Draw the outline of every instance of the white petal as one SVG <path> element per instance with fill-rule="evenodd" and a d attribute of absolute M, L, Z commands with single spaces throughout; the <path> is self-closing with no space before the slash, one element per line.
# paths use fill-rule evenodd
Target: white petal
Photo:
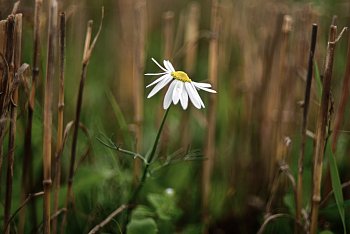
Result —
<path fill-rule="evenodd" d="M 168 76 L 172 77 L 170 75 L 166 74 L 162 76 L 154 81 L 145 87 L 147 88 L 161 81 L 167 77 Z"/>
<path fill-rule="evenodd" d="M 148 98 L 152 97 L 154 95 L 161 89 L 169 83 L 172 79 L 172 77 L 170 76 L 168 76 L 165 78 L 156 85 L 152 90 L 147 97 Z"/>
<path fill-rule="evenodd" d="M 173 102 L 175 105 L 179 102 L 181 95 L 183 91 L 183 82 L 177 80 L 174 82 L 176 82 L 172 97 Z"/>
<path fill-rule="evenodd" d="M 169 72 L 163 72 L 161 73 L 147 73 L 143 75 L 151 75 L 149 76 L 158 75 L 163 75 Z"/>
<path fill-rule="evenodd" d="M 164 98 L 163 104 L 163 108 L 166 109 L 168 109 L 170 105 L 172 100 L 172 96 L 173 92 L 176 82 L 175 81 L 177 80 L 174 80 L 170 85 L 168 89 Z"/>
<path fill-rule="evenodd" d="M 164 60 L 164 64 L 166 68 L 170 71 L 174 72 L 175 70 L 175 69 L 171 63 L 171 62 L 168 61 L 170 60 Z"/>
<path fill-rule="evenodd" d="M 212 88 L 211 87 L 213 86 L 211 84 L 207 83 L 196 82 L 192 81 L 192 83 L 194 83 L 196 87 Z"/>
<path fill-rule="evenodd" d="M 160 65 L 153 57 L 152 60 L 155 64 L 156 62 L 156 65 L 164 71 L 167 72 L 167 70 Z"/>
<path fill-rule="evenodd" d="M 184 90 L 183 90 L 181 95 L 180 100 L 182 106 L 184 110 L 186 110 L 188 106 L 188 95 L 186 91 Z"/>
<path fill-rule="evenodd" d="M 203 108 L 205 108 L 205 106 L 203 102 L 196 89 L 193 83 L 191 83 L 191 84 L 193 88 L 194 94 L 195 92 L 195 97 L 200 103 Z"/>
<path fill-rule="evenodd" d="M 201 104 L 196 97 L 195 93 L 193 92 L 196 92 L 194 88 L 193 87 L 190 82 L 185 82 L 185 87 L 187 91 L 189 97 L 194 106 L 198 109 L 201 109 Z"/>
<path fill-rule="evenodd" d="M 215 90 L 207 88 L 200 86 L 198 86 L 198 83 L 192 82 L 193 85 L 198 89 L 199 89 L 212 93 L 217 93 Z"/>

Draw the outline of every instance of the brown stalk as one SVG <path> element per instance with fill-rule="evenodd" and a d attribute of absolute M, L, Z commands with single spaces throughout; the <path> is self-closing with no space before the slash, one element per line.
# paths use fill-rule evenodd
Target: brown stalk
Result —
<path fill-rule="evenodd" d="M 11 216 L 8 223 L 7 224 L 4 229 L 5 229 L 5 233 L 7 231 L 10 224 L 15 217 L 17 213 L 19 213 L 29 202 L 35 198 L 43 195 L 45 193 L 41 191 L 42 192 L 38 192 L 33 194 L 28 194 L 28 196 L 17 209 Z"/>
<path fill-rule="evenodd" d="M 51 205 L 51 187 L 52 183 L 51 178 L 51 151 L 52 129 L 52 105 L 53 83 L 55 72 L 56 33 L 57 29 L 57 0 L 52 0 L 50 6 L 49 17 L 48 40 L 48 50 L 47 59 L 46 76 L 46 80 L 44 92 L 44 113 L 43 122 L 44 126 L 43 141 L 43 187 L 44 192 L 43 211 L 43 234 L 51 234 L 50 227 Z"/>
<path fill-rule="evenodd" d="M 163 55 L 165 59 L 169 59 L 172 58 L 172 52 L 174 44 L 174 12 L 172 11 L 168 11 L 164 13 L 162 18 L 164 23 L 163 26 L 163 38 L 164 44 Z"/>
<path fill-rule="evenodd" d="M 6 77 L 8 74 L 8 66 L 4 56 L 5 55 L 7 39 L 7 33 L 6 35 L 7 21 L 5 20 L 1 20 L 0 23 L 0 52 L 1 56 L 0 83 L 0 92 L 4 94 L 3 81 Z M 3 131 L 4 125 L 4 121 L 0 121 L 0 182 L 1 180 L 2 171 L 3 157 L 3 141 L 4 135 Z M 1 118 L 3 114 L 3 110 L 1 107 L 0 112 L 0 116 Z M 1 95 L 0 98 L 0 106 L 3 101 L 3 97 Z M 0 188 L 0 193 L 1 191 L 1 186 Z"/>
<path fill-rule="evenodd" d="M 10 15 L 7 20 L 6 29 L 6 38 L 7 40 L 5 52 L 5 57 L 7 64 L 7 74 L 3 75 L 2 86 L 5 94 L 7 94 L 11 81 L 13 73 L 14 75 L 13 58 L 14 41 L 15 33 L 15 15 Z M 13 170 L 13 157 L 13 153 L 11 157 L 11 137 L 10 135 L 9 144 L 9 149 L 8 158 L 6 188 L 5 194 L 4 217 L 4 227 L 6 226 L 9 220 L 11 211 L 12 186 L 12 182 Z M 2 108 L 7 108 L 7 105 L 3 104 L 6 100 L 8 98 L 4 96 L 2 102 Z M 3 131 L 5 126 L 2 126 L 2 135 L 4 135 Z M 4 113 L 5 111 L 4 109 L 0 110 Z"/>
<path fill-rule="evenodd" d="M 12 100 L 10 106 L 10 121 L 9 136 L 8 155 L 7 172 L 7 176 L 5 198 L 4 221 L 5 225 L 3 226 L 6 227 L 9 223 L 11 210 L 12 200 L 13 174 L 15 146 L 16 128 L 17 110 L 18 92 L 17 87 L 13 87 L 14 88 L 13 93 L 11 92 L 10 96 Z M 20 14 L 15 15 L 10 15 L 8 19 L 8 26 L 7 30 L 9 36 L 7 41 L 6 58 L 9 63 L 9 75 L 8 80 L 10 89 L 11 89 L 16 79 L 15 74 L 20 65 L 21 49 L 22 25 L 22 15 Z M 10 228 L 4 230 L 4 233 L 6 234 L 10 233 Z"/>
<path fill-rule="evenodd" d="M 313 188 L 312 199 L 311 216 L 310 233 L 313 234 L 317 233 L 318 224 L 318 220 L 319 206 L 321 198 L 321 188 L 322 170 L 326 136 L 327 131 L 326 131 L 328 120 L 328 114 L 330 94 L 332 74 L 333 65 L 335 49 L 336 41 L 335 42 L 337 27 L 333 25 L 330 28 L 329 42 L 328 40 L 326 59 L 324 72 L 323 85 L 323 89 L 320 108 L 318 115 L 317 123 L 316 128 L 316 142 L 314 155 L 313 178 Z"/>
<path fill-rule="evenodd" d="M 122 205 L 114 211 L 105 219 L 100 223 L 97 225 L 92 229 L 90 231 L 88 234 L 92 234 L 99 233 L 97 232 L 101 229 L 111 221 L 119 214 L 126 209 L 130 208 L 128 207 L 130 206 L 124 204 Z"/>
<path fill-rule="evenodd" d="M 135 93 L 133 96 L 134 98 L 134 118 L 135 128 L 136 148 L 136 152 L 141 152 L 142 148 L 143 140 L 143 130 L 142 126 L 143 120 L 143 89 L 144 91 L 143 79 L 145 51 L 146 23 L 146 4 L 145 0 L 139 0 L 136 5 L 135 10 L 135 25 L 134 36 L 135 40 L 133 62 L 133 76 L 134 80 L 133 82 Z M 140 176 L 141 166 L 141 159 L 134 159 L 134 181 L 137 185 L 137 181 Z"/>
<path fill-rule="evenodd" d="M 348 40 L 347 59 L 346 70 L 344 76 L 342 88 L 342 91 L 339 106 L 337 112 L 335 116 L 333 133 L 332 140 L 332 149 L 333 153 L 335 153 L 338 139 L 340 131 L 339 130 L 344 118 L 345 108 L 349 97 L 350 81 L 350 36 Z"/>
<path fill-rule="evenodd" d="M 32 145 L 32 126 L 34 109 L 36 85 L 39 74 L 40 38 L 40 15 L 42 3 L 42 0 L 35 0 L 34 24 L 33 53 L 32 78 L 32 82 L 29 99 L 28 106 L 28 110 L 27 123 L 25 132 L 24 145 L 24 151 L 22 171 L 22 180 L 21 201 L 24 201 L 30 191 L 33 187 L 33 182 Z M 19 223 L 18 232 L 21 234 L 24 232 L 25 218 L 25 214 L 26 210 L 24 206 L 19 213 Z M 36 226 L 36 216 L 35 205 L 36 204 L 32 203 L 31 216 L 30 214 L 32 226 Z"/>
<path fill-rule="evenodd" d="M 169 59 L 173 58 L 174 40 L 175 31 L 174 30 L 174 19 L 175 15 L 173 11 L 168 11 L 162 14 L 164 15 L 162 16 L 163 20 L 163 29 L 162 27 L 163 35 L 162 39 L 163 45 L 162 43 L 163 49 L 163 58 L 165 59 Z M 159 153 L 162 154 L 162 152 L 166 152 L 167 143 L 169 139 L 169 131 L 167 124 L 165 123 L 163 134 L 160 140 L 159 149 Z M 156 115 L 157 123 L 160 123 L 162 117 L 163 111 L 164 113 L 163 107 L 159 107 L 157 111 L 157 117 Z M 165 90 L 161 90 L 162 94 L 165 95 Z"/>
<path fill-rule="evenodd" d="M 72 145 L 70 162 L 68 179 L 67 192 L 65 204 L 66 212 L 64 213 L 63 218 L 61 225 L 61 233 L 64 233 L 67 220 L 67 213 L 69 211 L 69 207 L 72 201 L 72 192 L 73 180 L 75 169 L 76 150 L 77 144 L 79 124 L 81 109 L 83 98 L 84 85 L 86 80 L 87 68 L 91 55 L 96 43 L 101 31 L 102 27 L 102 23 L 104 15 L 104 9 L 102 6 L 102 11 L 101 22 L 97 33 L 95 37 L 91 43 L 92 31 L 92 27 L 93 21 L 91 20 L 88 22 L 84 48 L 82 63 L 82 67 L 81 76 L 78 93 L 76 109 L 73 131 Z"/>
<path fill-rule="evenodd" d="M 89 233 L 89 234 L 93 234 L 97 233 L 100 229 L 107 225 L 110 221 L 112 221 L 114 217 L 121 213 L 124 210 L 129 208 L 129 206 L 124 204 L 125 205 L 122 205 L 117 209 L 114 211 L 106 218 L 100 223 L 95 226 Z"/>
<path fill-rule="evenodd" d="M 60 16 L 59 33 L 59 85 L 58 108 L 58 116 L 57 135 L 57 139 L 55 157 L 55 171 L 54 173 L 55 177 L 53 186 L 54 188 L 54 204 L 53 213 L 56 213 L 58 211 L 59 199 L 59 194 L 61 178 L 61 160 L 63 137 L 63 133 L 64 125 L 63 127 L 64 109 L 64 81 L 65 59 L 65 38 L 66 30 L 65 13 L 61 12 Z M 57 233 L 57 218 L 53 218 L 52 223 L 52 233 Z"/>
<path fill-rule="evenodd" d="M 208 114 L 207 118 L 208 122 L 206 135 L 205 140 L 205 149 L 204 154 L 207 160 L 203 162 L 202 175 L 203 173 L 202 182 L 202 215 L 202 219 L 206 226 L 208 225 L 210 217 L 209 214 L 209 201 L 212 170 L 214 165 L 215 147 L 216 116 L 217 99 L 216 95 L 210 95 L 208 105 Z M 210 41 L 209 48 L 209 57 L 208 66 L 209 80 L 215 90 L 217 86 L 218 72 L 218 37 L 219 29 L 218 6 L 218 0 L 212 0 L 211 21 L 211 31 L 213 36 Z"/>
<path fill-rule="evenodd" d="M 308 114 L 310 99 L 310 94 L 312 81 L 313 67 L 315 49 L 317 38 L 317 31 L 318 27 L 315 23 L 312 26 L 311 42 L 309 54 L 308 67 L 306 84 L 304 100 L 303 109 L 302 129 L 301 134 L 301 148 L 300 155 L 298 161 L 298 175 L 297 180 L 296 213 L 296 220 L 295 229 L 297 232 L 298 223 L 302 222 L 301 221 L 301 211 L 303 202 L 302 197 L 303 199 L 303 172 L 306 140 L 307 134 L 306 135 L 307 129 Z"/>
<path fill-rule="evenodd" d="M 185 63 L 184 65 L 186 73 L 188 73 L 191 78 L 194 72 L 197 59 L 197 57 L 199 33 L 200 9 L 200 5 L 195 2 L 191 2 L 189 6 L 186 18 L 187 23 L 185 27 L 184 43 L 186 52 L 185 53 Z M 182 113 L 181 126 L 181 147 L 187 148 L 189 144 L 191 136 L 189 129 L 189 117 L 190 111 L 186 111 Z"/>

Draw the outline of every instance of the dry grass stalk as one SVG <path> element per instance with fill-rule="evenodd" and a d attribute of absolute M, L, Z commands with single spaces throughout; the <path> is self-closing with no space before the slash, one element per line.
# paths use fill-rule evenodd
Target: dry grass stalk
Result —
<path fill-rule="evenodd" d="M 8 19 L 8 40 L 6 54 L 6 58 L 9 64 L 9 75 L 8 79 L 9 85 L 9 90 L 13 89 L 13 94 L 11 91 L 10 113 L 10 119 L 9 140 L 8 153 L 7 176 L 6 189 L 5 200 L 4 227 L 5 227 L 4 233 L 10 233 L 10 228 L 5 229 L 9 225 L 11 209 L 12 201 L 12 192 L 13 174 L 15 146 L 16 128 L 17 110 L 18 92 L 17 88 L 15 84 L 15 75 L 20 65 L 21 49 L 22 25 L 22 15 L 20 14 L 15 15 L 10 15 Z"/>
<path fill-rule="evenodd" d="M 134 115 L 136 146 L 136 152 L 141 152 L 142 148 L 143 140 L 143 131 L 142 127 L 143 121 L 143 111 L 144 109 L 143 104 L 144 84 L 143 79 L 145 51 L 146 25 L 146 4 L 145 0 L 139 0 L 135 7 L 135 27 L 134 34 L 135 42 L 134 46 L 133 67 L 133 84 L 135 92 L 133 98 L 134 96 Z M 137 158 L 134 161 L 134 179 L 135 185 L 140 175 L 141 167 L 141 160 Z"/>
<path fill-rule="evenodd" d="M 251 140 L 255 146 L 253 149 L 253 155 L 261 155 L 264 171 L 265 177 L 267 177 L 266 182 L 271 182 L 273 174 L 270 169 L 270 152 L 272 152 L 272 140 L 265 137 L 267 136 L 271 136 L 271 128 L 268 123 L 270 118 L 269 116 L 271 107 L 269 107 L 269 94 L 268 90 L 274 80 L 273 79 L 273 69 L 275 60 L 276 60 L 278 48 L 280 41 L 281 29 L 283 21 L 283 15 L 279 15 L 276 20 L 273 35 L 266 40 L 265 47 L 262 69 L 263 68 L 261 76 L 261 85 L 256 87 L 257 89 L 253 98 L 253 107 L 256 109 L 255 112 L 257 116 L 251 114 L 252 121 L 256 121 L 253 127 L 253 131 L 254 135 Z"/>
<path fill-rule="evenodd" d="M 126 209 L 130 208 L 128 207 L 130 206 L 124 204 L 122 205 L 114 211 L 105 219 L 99 224 L 97 225 L 92 229 L 90 231 L 88 234 L 92 234 L 99 233 L 97 232 L 101 229 L 110 222 L 119 214 Z"/>
<path fill-rule="evenodd" d="M 344 76 L 340 101 L 339 106 L 337 112 L 335 116 L 333 132 L 332 139 L 332 149 L 333 153 L 335 153 L 337 145 L 337 143 L 340 131 L 341 124 L 342 124 L 345 112 L 345 108 L 348 100 L 349 95 L 350 83 L 350 36 L 348 40 L 347 59 L 346 70 Z"/>
<path fill-rule="evenodd" d="M 298 175 L 297 180 L 296 213 L 296 222 L 295 229 L 297 232 L 297 227 L 299 226 L 296 224 L 301 222 L 301 212 L 303 200 L 302 201 L 303 195 L 303 173 L 305 149 L 306 140 L 307 134 L 306 136 L 308 118 L 308 114 L 310 99 L 311 88 L 312 80 L 313 68 L 315 48 L 317 39 L 317 31 L 318 27 L 315 23 L 312 26 L 311 42 L 309 55 L 307 76 L 305 92 L 303 108 L 302 128 L 301 135 L 301 144 L 300 155 L 298 161 Z"/>
<path fill-rule="evenodd" d="M 199 3 L 195 2 L 191 2 L 188 9 L 187 16 L 187 23 L 185 29 L 184 42 L 186 50 L 185 63 L 185 68 L 186 72 L 190 75 L 193 75 L 193 71 L 194 72 L 197 59 L 198 43 L 199 34 L 200 12 L 200 7 Z"/>
<path fill-rule="evenodd" d="M 214 165 L 215 147 L 216 116 L 217 99 L 216 95 L 210 95 L 208 105 L 208 114 L 207 118 L 208 122 L 205 143 L 206 147 L 204 153 L 207 160 L 203 162 L 203 166 L 202 171 L 203 174 L 202 179 L 202 201 L 203 221 L 207 226 L 209 222 L 209 198 L 210 194 L 211 180 L 212 170 Z M 209 48 L 209 62 L 208 66 L 209 80 L 215 90 L 217 86 L 218 72 L 218 37 L 219 29 L 218 6 L 218 0 L 212 0 L 211 21 L 211 31 L 213 36 L 210 41 Z"/>
<path fill-rule="evenodd" d="M 318 224 L 318 220 L 319 206 L 321 198 L 321 188 L 322 170 L 326 136 L 327 131 L 326 131 L 328 120 L 329 103 L 331 83 L 333 65 L 335 48 L 336 42 L 336 34 L 337 28 L 333 24 L 330 28 L 329 42 L 328 42 L 326 59 L 324 73 L 322 94 L 320 110 L 319 110 L 316 128 L 316 142 L 314 155 L 313 178 L 313 186 L 312 201 L 311 216 L 310 233 L 313 234 L 317 233 Z"/>
<path fill-rule="evenodd" d="M 162 47 L 163 45 L 163 58 L 166 59 L 173 59 L 174 41 L 175 30 L 174 19 L 175 15 L 173 11 L 168 11 L 164 13 L 163 14 L 163 34 L 162 43 L 163 41 Z M 162 154 L 162 152 L 166 152 L 169 139 L 169 129 L 167 124 L 165 122 L 165 124 L 159 147 L 159 153 Z M 163 107 L 159 106 L 156 117 L 157 123 L 161 121 L 162 115 L 164 111 Z M 165 90 L 161 90 L 162 95 L 165 95 Z"/>
<path fill-rule="evenodd" d="M 198 43 L 199 35 L 200 11 L 200 5 L 195 2 L 191 2 L 188 8 L 186 19 L 187 24 L 185 26 L 184 44 L 185 48 L 185 62 L 184 66 L 185 70 L 189 75 L 190 77 L 194 74 L 195 67 L 197 60 Z M 186 111 L 187 112 L 183 112 L 181 119 L 181 147 L 187 148 L 191 138 L 191 135 L 189 129 L 189 116 L 190 112 Z"/>
<path fill-rule="evenodd" d="M 162 18 L 164 23 L 163 26 L 163 37 L 164 45 L 163 52 L 163 56 L 165 59 L 169 59 L 172 58 L 172 53 L 174 45 L 174 12 L 172 11 L 168 11 L 164 13 Z"/>
<path fill-rule="evenodd" d="M 1 20 L 0 23 L 0 51 L 1 55 L 0 72 L 0 92 L 4 94 L 6 94 L 6 84 L 9 70 L 7 60 L 5 57 L 7 44 L 7 20 Z M 6 111 L 7 108 L 4 108 L 5 96 L 6 95 L 1 95 L 0 98 L 0 119 L 3 121 L 0 121 L 0 182 L 1 180 L 2 171 L 3 157 L 3 143 L 5 135 L 5 131 L 6 123 L 5 119 L 7 114 Z M 1 191 L 1 186 L 0 189 Z"/>
<path fill-rule="evenodd" d="M 7 72 L 3 75 L 2 84 L 3 90 L 6 95 L 9 91 L 14 72 L 13 61 L 14 38 L 15 36 L 15 15 L 10 15 L 7 20 L 6 27 L 6 42 L 7 40 L 5 51 L 5 58 L 7 65 Z M 9 150 L 8 160 L 6 184 L 4 211 L 4 227 L 6 227 L 10 217 L 11 208 L 12 190 L 12 185 L 13 167 L 13 154 L 11 158 L 11 153 Z M 8 106 L 4 103 L 8 97 L 3 97 L 2 103 L 2 108 L 8 108 Z M 10 151 L 11 140 L 11 136 L 9 139 L 9 149 Z M 4 113 L 5 111 L 4 109 L 0 110 Z M 1 130 L 4 131 L 4 125 Z M 1 134 L 4 135 L 3 131 Z M 3 144 L 3 142 L 0 143 Z M 4 232 L 5 234 L 5 229 Z"/>
<path fill-rule="evenodd" d="M 59 85 L 58 108 L 58 116 L 57 135 L 57 139 L 55 157 L 55 169 L 54 176 L 55 174 L 54 185 L 54 204 L 53 213 L 56 213 L 58 211 L 59 199 L 59 194 L 61 178 L 61 157 L 63 144 L 63 133 L 64 125 L 63 127 L 64 107 L 64 87 L 65 53 L 65 48 L 66 22 L 65 13 L 61 12 L 60 16 L 59 33 Z M 57 233 L 57 218 L 52 219 L 52 233 Z"/>
<path fill-rule="evenodd" d="M 283 158 L 284 154 L 283 153 L 284 145 L 282 140 L 285 135 L 288 135 L 287 125 L 284 120 L 284 115 L 288 110 L 289 104 L 292 100 L 294 83 L 292 79 L 290 79 L 289 64 L 289 56 L 286 56 L 289 54 L 290 40 L 290 35 L 292 30 L 293 22 L 293 18 L 289 15 L 284 15 L 281 30 L 280 46 L 279 47 L 278 59 L 276 62 L 276 71 L 277 75 L 272 78 L 270 85 L 270 92 L 274 93 L 274 96 L 269 95 L 268 105 L 272 110 L 276 109 L 276 113 L 274 117 L 274 121 L 273 124 L 270 124 L 271 142 L 271 146 L 276 148 L 271 148 L 272 152 L 274 152 L 274 156 L 270 157 L 268 170 L 270 173 L 268 178 L 273 178 L 276 166 L 276 163 L 280 162 Z M 284 91 L 288 89 L 288 93 Z M 270 182 L 271 183 L 273 179 L 271 179 Z"/>
<path fill-rule="evenodd" d="M 10 229 L 8 228 L 10 224 L 15 217 L 17 213 L 18 213 L 31 201 L 35 198 L 43 195 L 45 193 L 41 191 L 42 192 L 38 192 L 33 194 L 28 194 L 28 196 L 11 216 L 7 224 L 4 229 L 5 229 L 5 233 L 7 229 Z"/>
<path fill-rule="evenodd" d="M 21 201 L 24 201 L 30 191 L 33 186 L 33 181 L 32 144 L 32 127 L 34 108 L 35 101 L 36 85 L 39 74 L 40 40 L 40 15 L 42 4 L 42 0 L 35 0 L 34 25 L 33 50 L 32 80 L 32 83 L 30 91 L 28 106 L 28 110 L 27 123 L 25 132 L 24 145 L 24 151 L 22 173 L 22 182 Z M 25 214 L 26 210 L 24 206 L 20 211 L 19 218 L 19 223 L 18 232 L 21 234 L 24 232 L 25 218 Z M 36 206 L 32 205 L 31 214 L 31 223 L 36 227 L 36 216 L 35 207 Z"/>
<path fill-rule="evenodd" d="M 50 228 L 51 202 L 51 187 L 52 183 L 51 178 L 51 151 L 52 129 L 52 107 L 53 81 L 55 73 L 55 67 L 57 24 L 57 0 L 52 0 L 50 3 L 49 19 L 48 38 L 48 49 L 46 69 L 46 79 L 44 93 L 44 113 L 43 122 L 44 126 L 43 131 L 43 177 L 44 198 L 43 207 L 43 233 L 47 234 L 51 233 Z"/>
<path fill-rule="evenodd" d="M 69 170 L 66 200 L 65 203 L 65 208 L 69 211 L 69 206 L 72 201 L 72 190 L 74 173 L 75 169 L 76 149 L 77 145 L 79 124 L 80 117 L 83 98 L 84 85 L 85 83 L 87 72 L 87 67 L 91 57 L 92 52 L 94 48 L 101 31 L 102 27 L 102 23 L 104 15 L 104 8 L 102 8 L 102 12 L 101 21 L 98 31 L 95 37 L 91 43 L 92 33 L 92 27 L 93 21 L 91 20 L 88 22 L 83 55 L 81 76 L 78 93 L 76 109 L 74 124 L 73 129 L 73 136 L 72 141 L 71 156 Z M 63 218 L 61 225 L 61 233 L 64 233 L 67 220 L 67 212 L 65 212 Z"/>

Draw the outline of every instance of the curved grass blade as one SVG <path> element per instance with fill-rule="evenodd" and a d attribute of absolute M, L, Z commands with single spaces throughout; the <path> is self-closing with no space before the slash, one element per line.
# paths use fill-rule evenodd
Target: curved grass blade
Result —
<path fill-rule="evenodd" d="M 337 206 L 338 210 L 342 223 L 344 231 L 344 234 L 346 234 L 345 212 L 344 205 L 344 200 L 343 196 L 341 183 L 339 174 L 336 161 L 335 156 L 330 148 L 331 147 L 326 147 L 329 149 L 327 154 L 329 159 L 330 172 L 331 176 L 332 187 L 334 192 L 334 196 Z"/>

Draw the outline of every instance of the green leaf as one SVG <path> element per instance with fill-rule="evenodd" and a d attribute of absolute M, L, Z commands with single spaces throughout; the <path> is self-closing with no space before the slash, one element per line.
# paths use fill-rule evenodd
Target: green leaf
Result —
<path fill-rule="evenodd" d="M 322 86 L 323 88 L 322 82 L 319 71 L 318 66 L 316 61 L 314 61 L 314 68 L 315 72 L 314 72 L 317 85 L 317 92 L 318 96 L 317 94 L 319 100 L 321 100 L 322 92 Z"/>
<path fill-rule="evenodd" d="M 158 229 L 155 221 L 151 218 L 147 218 L 143 219 L 132 219 L 130 223 L 127 226 L 127 233 L 130 234 L 141 234 L 139 233 L 148 234 L 154 234 L 158 233 Z"/>
<path fill-rule="evenodd" d="M 325 231 L 321 231 L 320 234 L 332 234 L 334 233 L 329 230 L 323 230 Z"/>
<path fill-rule="evenodd" d="M 133 210 L 132 215 L 132 219 L 142 219 L 150 217 L 154 217 L 155 215 L 155 214 L 151 209 L 146 206 L 140 205 L 139 205 Z"/>
<path fill-rule="evenodd" d="M 147 197 L 148 200 L 154 208 L 159 218 L 163 220 L 172 220 L 177 218 L 181 213 L 181 212 L 176 206 L 175 196 L 170 196 L 164 193 L 165 194 L 156 194 L 152 193 L 154 194 L 149 194 Z"/>
<path fill-rule="evenodd" d="M 345 214 L 344 205 L 344 200 L 343 196 L 341 183 L 338 170 L 337 165 L 334 154 L 330 149 L 328 154 L 329 158 L 329 161 L 331 178 L 333 191 L 339 214 L 343 225 L 344 233 L 346 234 Z"/>

